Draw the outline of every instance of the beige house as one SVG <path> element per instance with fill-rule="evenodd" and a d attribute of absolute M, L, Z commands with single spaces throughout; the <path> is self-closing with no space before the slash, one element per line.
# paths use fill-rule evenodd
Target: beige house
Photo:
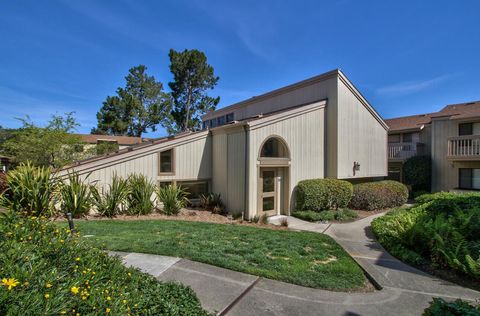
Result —
<path fill-rule="evenodd" d="M 390 128 L 388 138 L 388 169 L 389 177 L 393 179 L 402 180 L 402 166 L 406 159 L 418 155 L 430 155 L 432 160 L 432 191 L 471 190 L 480 190 L 480 102 L 470 102 L 466 103 L 448 105 L 438 112 L 385 120 Z"/>
<path fill-rule="evenodd" d="M 207 114 L 203 118 L 203 130 L 152 141 L 122 150 L 118 153 L 81 162 L 62 171 L 64 173 L 73 169 L 84 175 L 91 173 L 89 180 L 97 180 L 101 183 L 109 183 L 114 172 L 124 177 L 132 173 L 142 173 L 160 185 L 175 183 L 186 188 L 193 199 L 206 192 L 220 193 L 229 213 L 245 212 L 245 217 L 250 218 L 254 216 L 289 214 L 293 207 L 295 187 L 300 180 L 326 177 L 359 181 L 385 177 L 387 173 L 387 125 L 368 102 L 340 70 L 336 70 L 266 93 Z"/>

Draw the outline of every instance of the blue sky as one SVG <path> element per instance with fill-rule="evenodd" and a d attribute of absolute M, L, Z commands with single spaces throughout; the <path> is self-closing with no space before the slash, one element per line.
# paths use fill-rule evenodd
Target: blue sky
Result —
<path fill-rule="evenodd" d="M 196 48 L 205 52 L 220 80 L 213 94 L 221 96 L 221 107 L 336 68 L 342 69 L 384 118 L 435 111 L 447 104 L 480 100 L 480 28 L 478 24 L 479 1 L 359 1 L 355 0 L 305 1 L 194 1 L 85 0 L 79 1 L 0 0 L 0 125 L 7 127 L 20 126 L 15 117 L 29 116 L 39 124 L 46 122 L 51 114 L 74 111 L 81 126 L 79 132 L 88 133 L 96 123 L 96 113 L 107 95 L 113 95 L 117 87 L 124 84 L 124 77 L 131 66 L 145 64 L 148 71 L 166 86 L 170 79 L 168 49 Z M 161 130 L 144 136 L 160 136 L 165 133 Z"/>

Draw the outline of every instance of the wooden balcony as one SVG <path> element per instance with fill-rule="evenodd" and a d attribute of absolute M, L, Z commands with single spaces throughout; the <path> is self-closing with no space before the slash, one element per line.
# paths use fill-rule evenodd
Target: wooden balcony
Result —
<path fill-rule="evenodd" d="M 424 145 L 423 143 L 388 143 L 388 159 L 392 161 L 403 161 L 409 158 L 417 155 L 422 154 L 422 149 Z"/>
<path fill-rule="evenodd" d="M 466 136 L 451 137 L 448 139 L 447 158 L 451 160 L 480 160 L 480 135 L 470 135 Z"/>

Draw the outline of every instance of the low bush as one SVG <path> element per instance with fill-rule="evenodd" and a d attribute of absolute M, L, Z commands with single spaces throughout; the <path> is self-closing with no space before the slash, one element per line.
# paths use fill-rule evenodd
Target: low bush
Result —
<path fill-rule="evenodd" d="M 71 213 L 73 217 L 78 218 L 87 215 L 90 211 L 92 204 L 91 186 L 83 182 L 78 174 L 74 172 L 69 174 L 67 178 L 61 181 L 59 185 L 59 193 L 61 212 L 65 213 Z"/>
<path fill-rule="evenodd" d="M 225 207 L 220 194 L 214 193 L 209 193 L 204 195 L 200 195 L 200 203 L 202 208 L 206 210 L 210 211 L 215 214 L 221 214 L 225 213 Z"/>
<path fill-rule="evenodd" d="M 398 210 L 376 219 L 372 223 L 373 230 L 379 241 L 389 252 L 403 260 L 415 264 L 426 264 L 435 269 L 450 269 L 480 280 L 480 194 L 469 194 L 463 195 L 448 193 L 438 193 L 436 194 L 424 195 L 416 199 L 418 203 L 414 208 Z"/>
<path fill-rule="evenodd" d="M 162 212 L 167 215 L 177 215 L 181 209 L 185 207 L 189 202 L 187 198 L 188 193 L 181 188 L 174 185 L 170 185 L 158 188 L 156 192 L 159 201 L 163 203 L 163 208 Z"/>
<path fill-rule="evenodd" d="M 126 204 L 127 206 L 126 213 L 130 215 L 146 215 L 152 213 L 155 206 L 155 201 L 151 198 L 155 196 L 155 185 L 142 174 L 132 175 L 128 178 L 128 182 L 129 192 L 126 198 Z"/>
<path fill-rule="evenodd" d="M 97 210 L 101 215 L 109 217 L 113 217 L 123 212 L 126 201 L 126 199 L 129 194 L 129 190 L 128 181 L 114 174 L 112 178 L 112 183 L 108 185 L 108 190 L 104 190 L 103 187 L 100 192 L 95 186 L 91 188 L 92 191 L 93 203 Z"/>
<path fill-rule="evenodd" d="M 39 216 L 43 215 L 49 216 L 54 213 L 55 193 L 57 189 L 57 180 L 51 176 L 51 169 L 46 167 L 36 167 L 29 163 L 21 165 L 7 174 L 7 190 L 0 197 L 0 205 L 8 209 L 18 212 L 23 212 L 29 215 Z"/>
<path fill-rule="evenodd" d="M 328 210 L 319 212 L 309 211 L 296 211 L 292 213 L 292 216 L 305 220 L 313 222 L 322 221 L 330 221 L 334 220 L 339 221 L 345 221 L 357 218 L 358 214 L 354 211 L 349 209 L 340 209 L 336 210 Z"/>
<path fill-rule="evenodd" d="M 364 183 L 354 185 L 353 190 L 353 196 L 350 202 L 350 207 L 354 209 L 367 210 L 369 211 L 396 207 L 400 206 L 407 202 L 408 198 L 408 190 L 406 186 L 400 182 L 389 180 Z"/>
<path fill-rule="evenodd" d="M 70 236 L 68 229 L 59 229 L 54 225 L 38 218 L 22 217 L 15 213 L 10 212 L 0 217 L 0 281 L 0 315 L 118 315 L 206 315 L 194 293 L 190 288 L 175 283 L 160 283 L 153 277 L 142 273 L 135 269 L 124 267 L 119 259 L 110 257 L 105 253 L 95 248 L 84 240 Z"/>
<path fill-rule="evenodd" d="M 475 306 L 465 301 L 458 299 L 453 302 L 448 302 L 440 298 L 434 298 L 429 307 L 424 311 L 423 316 L 438 316 L 442 315 L 449 316 L 462 316 L 466 315 L 471 316 L 480 316 L 480 305 Z"/>
<path fill-rule="evenodd" d="M 296 192 L 296 209 L 299 211 L 320 211 L 332 209 L 343 208 L 348 205 L 352 197 L 353 191 L 353 187 L 351 183 L 347 181 L 334 179 L 314 179 L 310 180 L 299 181 Z"/>
<path fill-rule="evenodd" d="M 412 191 L 425 191 L 430 192 L 431 186 L 431 156 L 413 156 L 405 161 L 403 168 L 404 175 L 406 183 L 412 187 Z"/>

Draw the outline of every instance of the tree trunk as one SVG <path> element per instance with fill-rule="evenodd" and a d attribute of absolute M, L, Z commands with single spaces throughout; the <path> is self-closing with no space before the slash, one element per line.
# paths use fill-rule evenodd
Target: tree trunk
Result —
<path fill-rule="evenodd" d="M 191 90 L 189 86 L 187 97 L 186 114 L 184 126 L 183 131 L 185 131 L 189 130 L 189 125 L 188 127 L 190 114 L 191 95 Z"/>

